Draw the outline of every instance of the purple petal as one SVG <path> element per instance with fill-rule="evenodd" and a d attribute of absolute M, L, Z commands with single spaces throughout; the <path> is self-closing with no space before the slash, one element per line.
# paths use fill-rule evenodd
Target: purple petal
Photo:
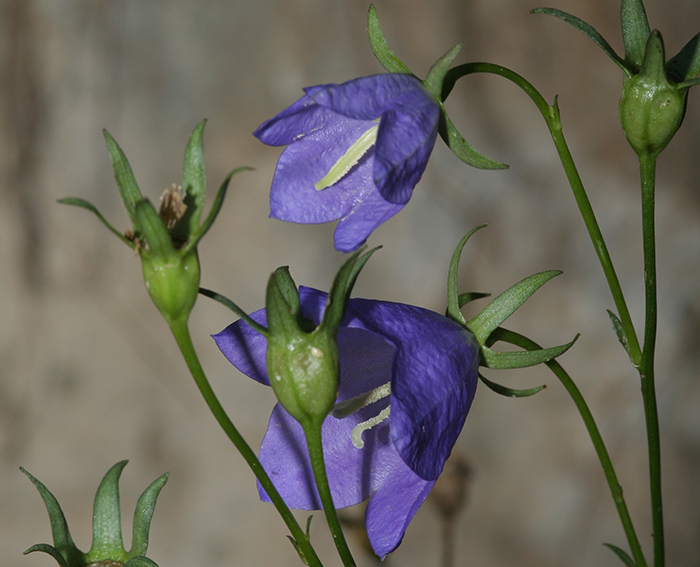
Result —
<path fill-rule="evenodd" d="M 320 223 L 335 220 L 347 214 L 375 188 L 372 180 L 373 170 L 372 151 L 368 152 L 347 174 L 331 187 L 319 191 L 313 186 L 327 175 L 334 165 L 373 123 L 349 119 L 334 113 L 324 129 L 311 133 L 288 146 L 282 153 L 278 161 L 271 187 L 270 198 L 271 217 L 287 221 L 301 223 Z"/>
<path fill-rule="evenodd" d="M 417 90 L 423 93 L 427 93 L 419 80 L 411 75 L 399 74 L 379 74 L 371 76 L 354 79 L 341 84 L 332 84 L 322 85 L 305 89 L 307 96 L 317 104 L 332 111 L 354 119 L 363 120 L 375 120 L 379 118 L 388 110 L 394 108 L 396 101 L 406 94 Z"/>
<path fill-rule="evenodd" d="M 218 347 L 224 355 L 236 368 L 249 377 L 265 385 L 270 385 L 266 369 L 266 356 L 267 342 L 264 336 L 256 331 L 241 319 L 228 326 L 218 334 L 212 335 Z M 266 325 L 265 309 L 262 309 L 250 314 L 251 318 L 262 325 Z"/>
<path fill-rule="evenodd" d="M 267 120 L 252 133 L 265 144 L 273 146 L 288 145 L 305 135 L 326 127 L 327 122 L 334 114 L 315 104 L 308 96 L 304 96 L 271 119 Z"/>
<path fill-rule="evenodd" d="M 394 303 L 355 299 L 350 302 L 343 325 L 362 328 L 382 336 L 396 347 L 391 386 L 391 438 L 404 461 L 422 479 L 433 480 L 438 477 L 462 428 L 476 389 L 479 358 L 478 346 L 471 334 L 455 323 L 436 313 L 416 307 Z"/>

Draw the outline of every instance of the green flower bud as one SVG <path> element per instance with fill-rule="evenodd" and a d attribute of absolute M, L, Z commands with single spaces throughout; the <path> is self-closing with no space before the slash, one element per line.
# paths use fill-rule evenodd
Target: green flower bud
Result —
<path fill-rule="evenodd" d="M 664 66 L 664 48 L 660 34 L 655 31 L 649 35 L 641 71 L 634 75 L 625 77 L 619 105 L 620 120 L 627 140 L 638 155 L 657 155 L 666 147 L 681 125 L 685 112 L 687 97 L 687 89 L 679 88 L 668 80 Z"/>
<path fill-rule="evenodd" d="M 321 325 L 309 332 L 309 323 L 301 318 L 297 287 L 285 285 L 291 279 L 285 269 L 281 268 L 272 275 L 268 283 L 266 307 L 268 327 L 266 363 L 270 383 L 281 405 L 302 425 L 312 422 L 320 423 L 332 409 L 337 395 L 339 372 L 336 330 Z M 285 296 L 290 293 L 297 295 L 289 301 Z"/>

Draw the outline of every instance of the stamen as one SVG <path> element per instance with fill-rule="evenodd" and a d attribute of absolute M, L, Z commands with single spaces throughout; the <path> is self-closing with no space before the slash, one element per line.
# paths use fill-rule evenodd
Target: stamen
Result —
<path fill-rule="evenodd" d="M 386 383 L 370 391 L 349 399 L 340 403 L 336 404 L 333 410 L 333 416 L 339 419 L 345 418 L 355 412 L 390 395 L 390 383 Z"/>
<path fill-rule="evenodd" d="M 336 183 L 345 176 L 352 167 L 357 164 L 364 154 L 374 145 L 376 141 L 379 124 L 376 124 L 364 132 L 339 160 L 335 163 L 324 177 L 314 185 L 314 188 L 319 191 L 329 187 Z"/>
<path fill-rule="evenodd" d="M 390 411 L 390 406 L 387 406 L 377 415 L 367 420 L 356 425 L 352 430 L 351 437 L 353 445 L 358 449 L 362 449 L 364 446 L 364 442 L 362 439 L 362 433 L 365 431 L 370 429 L 384 420 L 389 417 Z"/>

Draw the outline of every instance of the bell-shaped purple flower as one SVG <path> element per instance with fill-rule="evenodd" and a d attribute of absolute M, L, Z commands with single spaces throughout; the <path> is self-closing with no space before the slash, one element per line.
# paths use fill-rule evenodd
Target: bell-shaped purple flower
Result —
<path fill-rule="evenodd" d="M 338 399 L 334 410 L 323 422 L 322 435 L 326 466 L 335 506 L 340 509 L 369 499 L 366 514 L 366 529 L 374 551 L 382 558 L 398 546 L 409 523 L 433 486 L 462 428 L 476 389 L 479 348 L 474 336 L 458 324 L 436 313 L 409 305 L 373 300 L 351 299 L 338 334 L 340 373 Z M 279 492 L 292 509 L 321 509 L 302 428 L 278 403 L 272 413 L 258 456 Z M 238 321 L 214 337 L 222 352 L 234 366 L 258 382 L 269 385 L 265 364 L 266 339 L 242 321 Z M 322 320 L 327 294 L 313 289 L 300 287 L 302 315 L 317 324 Z M 250 316 L 262 324 L 266 323 L 265 311 L 261 310 Z M 269 500 L 266 494 L 260 489 L 261 499 Z"/>
<path fill-rule="evenodd" d="M 275 146 L 288 145 L 279 158 L 272 183 L 270 197 L 271 217 L 297 223 L 322 223 L 340 219 L 335 232 L 335 248 L 342 252 L 354 251 L 366 240 L 373 230 L 404 207 L 423 173 L 435 143 L 440 113 L 439 103 L 416 77 L 406 74 L 382 74 L 352 80 L 340 85 L 332 84 L 307 88 L 303 97 L 273 118 L 263 123 L 253 134 L 266 144 Z"/>

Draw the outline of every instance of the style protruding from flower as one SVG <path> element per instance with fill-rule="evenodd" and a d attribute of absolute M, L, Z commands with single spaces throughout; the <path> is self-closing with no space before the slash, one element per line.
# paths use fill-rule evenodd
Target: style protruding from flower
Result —
<path fill-rule="evenodd" d="M 369 499 L 366 514 L 366 527 L 372 547 L 381 558 L 398 546 L 409 523 L 433 486 L 463 426 L 475 393 L 479 360 L 479 345 L 470 332 L 442 315 L 413 306 L 381 301 L 350 299 L 337 336 L 340 374 L 334 408 L 322 424 L 322 436 L 326 465 L 334 503 L 340 509 Z M 272 413 L 259 458 L 287 504 L 295 509 L 321 509 L 321 503 L 313 479 L 303 428 L 279 403 Z M 218 346 L 230 362 L 246 375 L 265 385 L 271 384 L 266 365 L 267 339 L 241 319 L 214 337 Z M 300 287 L 300 311 L 306 319 L 318 325 L 326 310 L 327 294 L 310 288 Z M 250 316 L 263 326 L 269 320 L 264 309 Z M 261 498 L 268 500 L 267 495 L 261 490 Z"/>
<path fill-rule="evenodd" d="M 651 30 L 642 0 L 621 0 L 621 22 L 625 56 L 621 58 L 593 27 L 573 15 L 551 8 L 538 8 L 532 12 L 550 14 L 570 24 L 593 40 L 624 72 L 623 88 L 619 106 L 621 124 L 627 140 L 638 155 L 656 157 L 665 148 L 677 131 L 684 118 L 689 88 L 700 83 L 700 33 L 694 36 L 675 57 L 665 62 L 664 44 L 660 32 Z"/>
<path fill-rule="evenodd" d="M 140 256 L 145 283 L 150 295 L 156 306 L 169 324 L 178 321 L 186 321 L 194 305 L 198 293 L 200 277 L 200 268 L 196 246 L 212 225 L 223 203 L 230 178 L 244 167 L 236 169 L 227 176 L 220 187 L 207 217 L 202 221 L 206 189 L 203 152 L 203 132 L 207 120 L 203 120 L 196 127 L 188 143 L 185 153 L 182 186 L 173 185 L 162 193 L 158 212 L 148 199 L 143 197 L 125 154 L 109 133 L 105 129 L 104 134 L 120 195 L 132 224 L 132 228 L 123 234 L 112 226 L 92 204 L 81 198 L 67 198 L 59 200 L 60 203 L 82 207 L 94 213 L 106 227 Z"/>
<path fill-rule="evenodd" d="M 376 56 L 389 73 L 354 79 L 341 84 L 329 84 L 306 88 L 303 97 L 255 130 L 254 135 L 267 145 L 286 146 L 278 161 L 270 191 L 270 217 L 305 225 L 339 220 L 334 237 L 336 250 L 349 253 L 361 246 L 375 229 L 406 206 L 425 170 L 439 132 L 458 157 L 476 167 L 499 168 L 504 166 L 480 155 L 464 141 L 447 117 L 441 96 L 442 81 L 461 45 L 452 49 L 433 66 L 425 81 L 419 80 L 391 51 L 381 34 L 375 10 L 372 6 L 367 20 L 370 44 Z"/>
<path fill-rule="evenodd" d="M 88 552 L 82 552 L 74 544 L 63 512 L 56 498 L 42 483 L 26 471 L 22 469 L 38 490 L 46 506 L 50 518 L 53 540 L 53 545 L 45 544 L 37 544 L 30 547 L 24 554 L 39 551 L 50 554 L 61 567 L 77 567 L 96 566 L 115 567 L 121 565 L 125 567 L 157 567 L 156 563 L 145 556 L 148 548 L 150 525 L 158 495 L 167 481 L 168 473 L 158 478 L 142 493 L 137 502 L 134 517 L 132 543 L 131 549 L 126 551 L 123 544 L 118 482 L 122 471 L 128 461 L 121 461 L 115 465 L 106 473 L 96 493 L 94 505 L 92 546 Z"/>

